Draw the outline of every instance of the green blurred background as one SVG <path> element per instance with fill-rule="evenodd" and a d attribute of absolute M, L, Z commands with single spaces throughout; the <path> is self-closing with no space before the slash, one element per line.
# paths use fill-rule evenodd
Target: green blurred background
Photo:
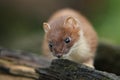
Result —
<path fill-rule="evenodd" d="M 40 53 L 41 51 L 41 46 L 43 38 L 44 32 L 42 28 L 42 23 L 48 19 L 55 11 L 64 8 L 72 8 L 79 11 L 88 18 L 91 23 L 92 23 L 98 34 L 99 38 L 100 41 L 112 44 L 119 45 L 120 45 L 120 0 L 0 0 L 0 46 L 7 48 L 14 49 L 18 49 L 32 52 L 36 53 Z"/>

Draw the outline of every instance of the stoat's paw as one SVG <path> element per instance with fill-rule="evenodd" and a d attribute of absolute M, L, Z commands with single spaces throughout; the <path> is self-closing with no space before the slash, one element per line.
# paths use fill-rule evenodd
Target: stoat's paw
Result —
<path fill-rule="evenodd" d="M 94 69 L 95 67 L 94 68 L 93 64 L 87 63 L 82 63 L 85 65 L 89 67 Z"/>

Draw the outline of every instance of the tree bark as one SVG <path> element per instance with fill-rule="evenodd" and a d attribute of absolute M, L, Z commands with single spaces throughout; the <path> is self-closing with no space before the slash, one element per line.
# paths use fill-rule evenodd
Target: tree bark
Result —
<path fill-rule="evenodd" d="M 120 66 L 120 48 L 119 46 L 115 46 L 103 44 L 100 44 L 98 48 L 97 55 L 95 61 L 95 65 L 96 69 L 93 69 L 86 66 L 82 64 L 78 64 L 71 61 L 62 59 L 58 59 L 54 60 L 51 62 L 45 57 L 36 55 L 36 54 L 31 53 L 23 51 L 19 51 L 6 49 L 4 48 L 0 48 L 0 80 L 120 80 L 120 77 L 116 75 L 108 72 L 112 72 L 118 74 L 119 76 L 120 70 L 119 71 Z M 98 71 L 100 70 L 105 70 L 103 71 Z M 106 71 L 108 71 L 107 72 L 103 72 Z M 116 61 L 116 65 L 115 63 Z"/>
<path fill-rule="evenodd" d="M 119 77 L 114 74 L 101 71 L 100 71 L 93 69 L 81 64 L 78 64 L 74 62 L 68 60 L 62 59 L 55 59 L 57 60 L 53 60 L 50 67 L 46 68 L 40 68 L 36 69 L 36 72 L 39 73 L 39 79 L 36 80 L 120 80 L 120 77 Z"/>

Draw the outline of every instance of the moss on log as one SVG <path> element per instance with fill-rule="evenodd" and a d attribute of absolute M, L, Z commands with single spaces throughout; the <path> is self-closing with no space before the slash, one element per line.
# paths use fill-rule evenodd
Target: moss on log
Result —
<path fill-rule="evenodd" d="M 40 68 L 36 69 L 36 72 L 39 73 L 39 79 L 37 80 L 49 80 L 47 79 L 52 80 L 120 80 L 120 77 L 119 77 L 114 74 L 100 71 L 93 69 L 81 64 L 78 64 L 74 62 L 68 60 L 60 59 L 55 59 L 57 60 L 53 60 L 50 67 L 46 68 Z"/>
<path fill-rule="evenodd" d="M 90 68 L 81 64 L 78 64 L 68 60 L 64 60 L 60 59 L 56 60 L 53 60 L 52 63 L 45 57 L 41 56 L 39 56 L 35 54 L 28 52 L 17 50 L 11 50 L 4 48 L 0 48 L 0 80 L 120 80 L 120 77 L 115 75 L 116 74 L 108 73 L 108 72 L 112 72 L 118 74 L 119 76 L 120 72 L 120 64 L 119 66 L 120 60 L 120 48 L 119 46 L 115 46 L 103 44 L 100 44 L 97 52 L 98 54 L 95 60 L 95 64 L 96 70 Z M 100 71 L 97 70 L 99 70 L 103 70 L 107 72 Z M 116 65 L 115 63 L 116 61 Z"/>

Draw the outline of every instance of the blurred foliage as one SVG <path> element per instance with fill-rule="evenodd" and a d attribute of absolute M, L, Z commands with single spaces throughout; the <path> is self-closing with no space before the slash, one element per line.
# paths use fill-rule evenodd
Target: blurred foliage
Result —
<path fill-rule="evenodd" d="M 99 36 L 99 40 L 102 41 L 110 43 L 119 45 L 120 43 L 120 19 L 120 0 L 70 0 L 64 0 L 66 1 L 60 0 L 36 0 L 0 0 L 0 46 L 6 47 L 9 48 L 26 50 L 38 53 L 40 53 L 40 51 L 42 43 L 44 32 L 43 34 L 42 24 L 45 20 L 46 22 L 49 17 L 49 16 L 57 10 L 68 7 L 71 8 L 75 9 L 79 11 L 83 14 L 90 20 L 97 32 Z"/>

